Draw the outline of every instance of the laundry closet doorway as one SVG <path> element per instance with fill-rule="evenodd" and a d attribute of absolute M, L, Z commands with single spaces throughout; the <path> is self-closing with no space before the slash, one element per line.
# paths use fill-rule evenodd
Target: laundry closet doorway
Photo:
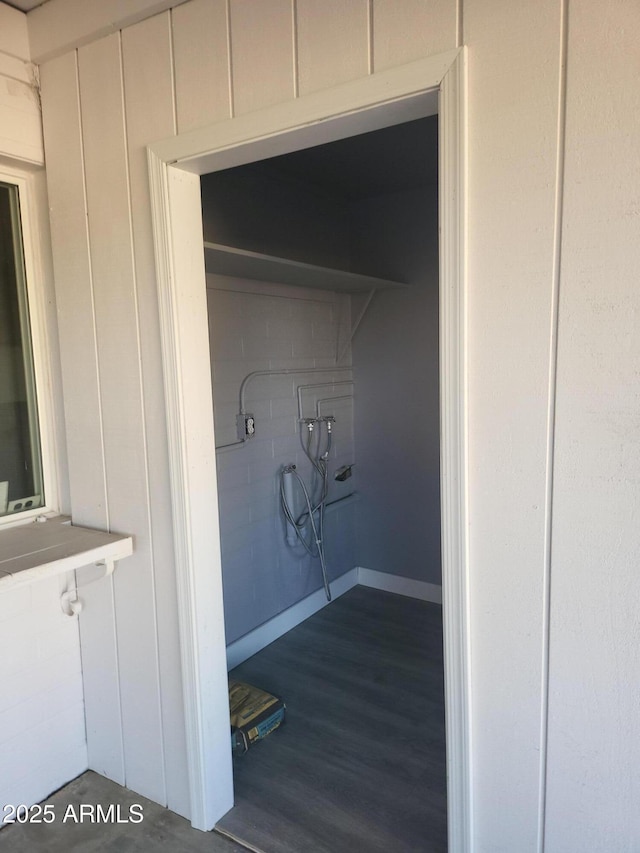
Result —
<path fill-rule="evenodd" d="M 441 604 L 439 466 L 437 116 L 432 116 L 201 176 L 214 407 L 226 633 L 230 668 L 279 633 L 269 622 L 326 585 L 342 579 L 335 594 L 367 579 L 402 592 L 418 588 L 426 599 Z M 302 609 L 301 616 L 327 603 L 324 590 Z M 307 499 L 319 508 L 309 516 Z M 289 612 L 289 625 L 296 624 L 296 611 Z"/>
<path fill-rule="evenodd" d="M 464 169 L 463 56 L 457 51 L 416 63 L 254 114 L 245 116 L 151 146 L 149 157 L 160 300 L 170 453 L 181 648 L 191 800 L 192 824 L 207 830 L 233 805 L 226 699 L 226 675 L 220 559 L 210 373 L 202 358 L 208 350 L 198 175 L 434 114 L 440 94 L 441 341 L 440 345 L 443 580 L 450 850 L 466 850 L 469 813 L 465 507 L 464 363 L 463 322 Z"/>

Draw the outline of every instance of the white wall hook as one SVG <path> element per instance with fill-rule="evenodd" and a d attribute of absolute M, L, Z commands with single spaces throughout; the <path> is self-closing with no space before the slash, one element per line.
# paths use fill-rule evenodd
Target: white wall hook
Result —
<path fill-rule="evenodd" d="M 71 617 L 79 615 L 83 608 L 83 602 L 78 596 L 78 591 L 75 587 L 64 592 L 61 597 L 61 606 L 63 611 L 66 615 Z"/>
<path fill-rule="evenodd" d="M 78 587 L 72 587 L 61 594 L 61 606 L 64 613 L 69 616 L 75 616 L 79 615 L 83 608 L 83 602 L 78 596 Z M 94 564 L 99 567 L 104 567 L 105 573 L 84 585 L 88 586 L 112 575 L 115 569 L 115 560 L 109 559 L 103 559 Z"/>
<path fill-rule="evenodd" d="M 115 567 L 115 560 L 109 559 L 104 559 L 99 561 L 94 565 L 106 568 L 105 569 L 105 573 L 99 578 L 94 579 L 96 580 L 100 580 L 113 574 Z M 96 581 L 91 581 L 92 583 Z"/>

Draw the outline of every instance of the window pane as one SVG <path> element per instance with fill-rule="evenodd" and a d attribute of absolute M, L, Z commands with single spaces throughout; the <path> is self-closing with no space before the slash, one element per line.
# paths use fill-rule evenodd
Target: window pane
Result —
<path fill-rule="evenodd" d="M 0 515 L 24 511 L 43 504 L 41 458 L 28 310 L 17 187 L 0 183 Z"/>

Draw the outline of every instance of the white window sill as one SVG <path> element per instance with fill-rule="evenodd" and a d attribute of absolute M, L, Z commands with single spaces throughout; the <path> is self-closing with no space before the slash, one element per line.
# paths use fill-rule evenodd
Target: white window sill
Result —
<path fill-rule="evenodd" d="M 6 591 L 95 563 L 104 562 L 109 569 L 114 562 L 132 554 L 134 545 L 131 536 L 101 532 L 97 530 L 72 525 L 70 518 L 65 516 L 52 516 L 43 521 L 37 521 L 0 531 L 0 592 Z"/>

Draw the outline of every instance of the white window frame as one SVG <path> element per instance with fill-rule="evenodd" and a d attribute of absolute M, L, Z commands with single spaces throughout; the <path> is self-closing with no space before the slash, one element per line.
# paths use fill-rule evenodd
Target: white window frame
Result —
<path fill-rule="evenodd" d="M 48 234 L 44 233 L 41 211 L 46 209 L 46 196 L 43 171 L 32 171 L 11 165 L 0 161 L 0 181 L 17 187 L 18 192 L 30 329 L 42 468 L 43 504 L 36 508 L 0 516 L 0 530 L 31 522 L 37 516 L 59 514 L 60 508 L 59 431 L 56 424 L 52 364 L 53 353 L 50 329 L 52 305 L 52 279 L 48 249 Z"/>

